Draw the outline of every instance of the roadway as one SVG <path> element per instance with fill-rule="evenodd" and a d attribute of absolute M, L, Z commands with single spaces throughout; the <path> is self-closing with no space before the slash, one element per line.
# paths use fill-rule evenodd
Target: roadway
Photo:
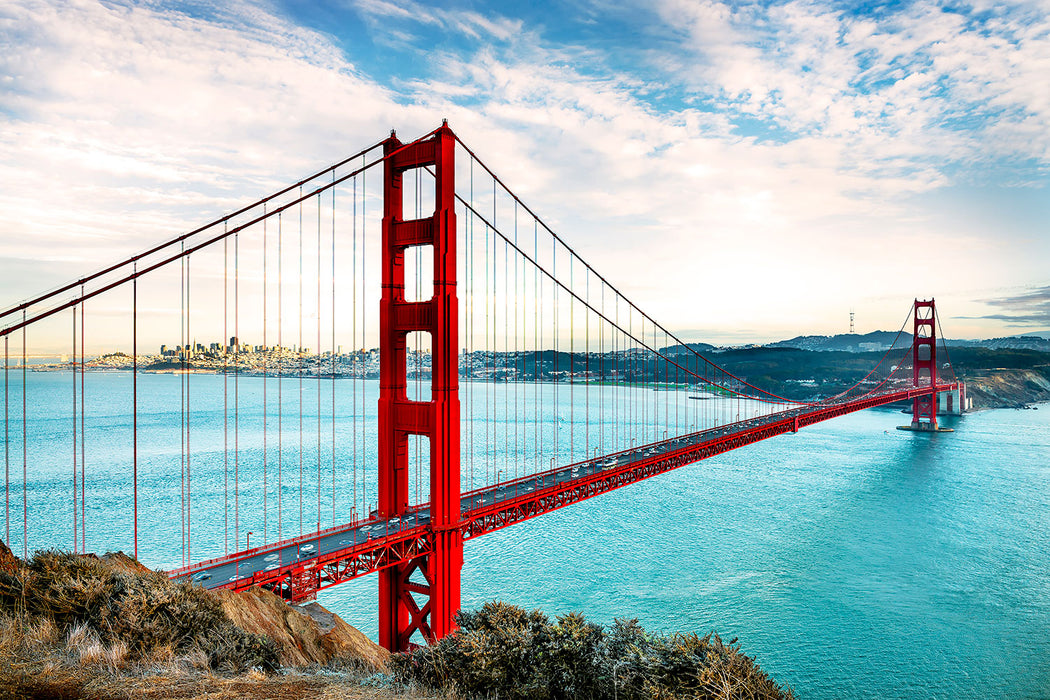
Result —
<path fill-rule="evenodd" d="M 798 407 L 644 445 L 613 454 L 595 458 L 469 492 L 461 497 L 461 512 L 464 524 L 479 512 L 491 513 L 541 495 L 571 492 L 577 484 L 593 483 L 604 475 L 637 472 L 636 480 L 701 458 L 669 460 L 670 455 L 684 455 L 706 446 L 712 454 L 734 448 L 733 438 L 772 432 L 763 428 L 775 427 L 778 434 L 796 429 L 804 417 L 809 425 L 847 412 L 912 397 L 920 390 L 892 392 L 864 399 Z M 415 539 L 425 547 L 430 517 L 429 505 L 423 505 L 388 519 L 376 517 L 357 523 L 330 528 L 319 532 L 199 563 L 169 573 L 172 578 L 196 582 L 207 588 L 243 588 L 253 584 L 287 582 L 292 572 L 342 558 L 372 556 L 390 542 L 404 542 Z M 376 559 L 363 568 L 355 568 L 340 581 L 380 568 L 406 556 L 406 550 L 392 559 Z M 662 462 L 673 465 L 644 473 L 640 467 Z M 615 483 L 609 478 L 608 484 L 588 496 L 629 482 Z M 540 513 L 536 511 L 504 523 L 500 527 Z"/>

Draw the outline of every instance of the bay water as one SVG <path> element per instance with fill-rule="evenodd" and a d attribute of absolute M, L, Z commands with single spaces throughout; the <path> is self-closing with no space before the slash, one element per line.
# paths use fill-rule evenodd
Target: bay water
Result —
<path fill-rule="evenodd" d="M 646 628 L 668 632 L 717 632 L 725 641 L 735 638 L 763 669 L 802 698 L 1050 698 L 1050 405 L 1036 410 L 989 410 L 941 420 L 956 432 L 931 435 L 894 430 L 908 418 L 894 409 L 870 409 L 722 455 L 466 542 L 462 604 L 469 609 L 497 599 L 554 615 L 577 610 L 598 623 L 637 617 Z M 325 406 L 341 406 L 339 422 L 300 449 L 297 410 L 302 400 L 296 380 L 282 380 L 281 400 L 292 426 L 282 426 L 280 453 L 272 424 L 260 431 L 261 382 L 245 377 L 238 381 L 238 474 L 243 494 L 234 542 L 222 480 L 229 477 L 228 416 L 222 411 L 223 377 L 193 377 L 193 440 L 194 560 L 221 553 L 254 532 L 252 543 L 283 537 L 341 520 L 375 496 L 341 493 L 352 463 L 362 490 L 374 489 L 361 475 L 374 470 L 374 388 L 363 381 L 350 399 L 351 380 L 338 380 L 317 393 Z M 21 379 L 14 371 L 8 379 L 8 434 L 3 445 L 6 475 L 4 535 L 16 553 L 22 553 L 23 489 L 29 550 L 47 546 L 71 548 L 71 375 L 67 372 L 28 373 L 27 480 L 22 484 Z M 180 565 L 180 380 L 171 374 L 139 377 L 139 558 L 152 567 Z M 126 373 L 87 373 L 86 545 L 91 550 L 130 549 L 129 399 Z M 319 601 L 374 638 L 377 630 L 374 575 L 320 592 Z M 476 422 L 464 452 L 501 442 Z M 258 469 L 263 432 L 267 435 L 269 471 L 265 487 Z M 473 385 L 473 391 L 499 401 L 499 385 Z M 548 396 L 547 410 L 560 412 L 570 396 Z M 305 492 L 319 496 L 298 502 L 301 454 Z M 277 381 L 270 380 L 267 399 L 273 412 Z M 308 383 L 305 404 L 316 408 L 314 387 Z M 266 493 L 267 522 L 260 520 L 261 494 Z M 282 483 L 274 483 L 279 458 Z"/>

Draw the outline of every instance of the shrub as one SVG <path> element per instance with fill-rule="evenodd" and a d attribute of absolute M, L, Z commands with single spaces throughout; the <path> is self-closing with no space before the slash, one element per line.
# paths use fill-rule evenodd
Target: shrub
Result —
<path fill-rule="evenodd" d="M 634 700 L 666 698 L 735 698 L 776 699 L 793 697 L 758 668 L 753 659 L 741 653 L 735 639 L 726 645 L 715 633 L 702 637 L 695 634 L 662 635 L 647 632 L 634 620 L 616 620 L 608 630 L 575 613 L 559 616 L 553 624 L 545 614 L 493 601 L 474 612 L 461 612 L 457 617 L 458 631 L 433 645 L 392 657 L 394 677 L 402 683 L 413 682 L 437 688 L 454 688 L 463 693 L 514 700 L 583 700 L 611 698 Z"/>
<path fill-rule="evenodd" d="M 65 633 L 74 633 L 83 626 L 98 638 L 100 648 L 112 650 L 113 659 L 135 661 L 151 659 L 160 650 L 170 650 L 179 656 L 203 652 L 211 669 L 228 671 L 240 671 L 254 666 L 273 671 L 278 666 L 276 652 L 269 640 L 246 632 L 235 626 L 223 612 L 218 602 L 204 590 L 186 583 L 173 583 L 160 573 L 148 571 L 134 574 L 115 571 L 94 558 L 55 551 L 37 552 L 26 564 L 12 571 L 0 571 L 0 612 L 50 620 Z"/>

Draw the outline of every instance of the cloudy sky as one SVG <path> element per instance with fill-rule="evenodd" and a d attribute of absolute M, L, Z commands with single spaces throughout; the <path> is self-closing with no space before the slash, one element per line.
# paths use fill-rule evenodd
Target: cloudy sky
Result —
<path fill-rule="evenodd" d="M 587 260 L 665 325 L 692 340 L 740 342 L 847 330 L 849 309 L 856 309 L 858 330 L 896 329 L 913 298 L 935 296 L 949 336 L 988 337 L 1050 329 L 1050 0 L 1007 2 L 763 3 L 692 0 L 416 3 L 410 0 L 352 0 L 304 3 L 40 2 L 0 2 L 0 308 L 216 217 L 382 138 L 393 127 L 404 137 L 428 132 L 443 119 Z"/>

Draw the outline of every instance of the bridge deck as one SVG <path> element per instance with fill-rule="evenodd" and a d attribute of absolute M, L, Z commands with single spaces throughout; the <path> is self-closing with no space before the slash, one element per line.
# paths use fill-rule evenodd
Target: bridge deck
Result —
<path fill-rule="evenodd" d="M 800 407 L 701 431 L 561 467 L 462 495 L 459 527 L 465 540 L 523 521 L 579 501 L 718 454 L 852 412 L 956 388 L 957 384 L 942 384 L 934 388 L 898 390 L 835 403 Z M 310 598 L 320 590 L 431 552 L 432 531 L 429 525 L 429 507 L 423 505 L 398 518 L 384 519 L 376 518 L 340 526 L 199 563 L 170 572 L 172 579 L 195 581 L 208 588 L 243 589 L 253 585 L 266 586 L 293 600 Z"/>

